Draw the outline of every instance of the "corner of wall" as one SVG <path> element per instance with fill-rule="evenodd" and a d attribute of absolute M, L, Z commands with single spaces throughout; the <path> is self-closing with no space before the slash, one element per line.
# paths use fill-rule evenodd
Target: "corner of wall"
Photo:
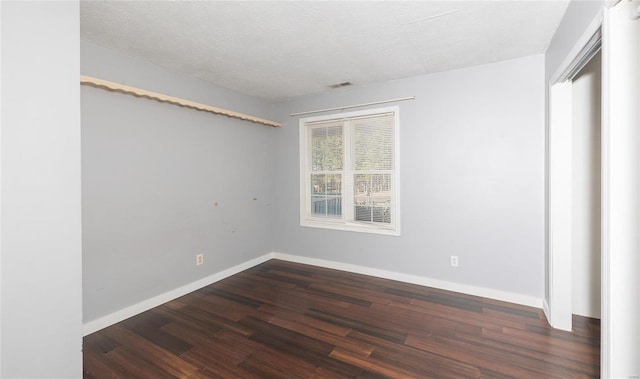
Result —
<path fill-rule="evenodd" d="M 266 254 L 257 258 L 244 262 L 188 284 L 145 300 L 96 319 L 84 323 L 82 329 L 83 336 L 85 336 L 129 318 L 175 299 L 212 284 L 243 271 L 267 261 L 272 258 L 273 254 Z"/>

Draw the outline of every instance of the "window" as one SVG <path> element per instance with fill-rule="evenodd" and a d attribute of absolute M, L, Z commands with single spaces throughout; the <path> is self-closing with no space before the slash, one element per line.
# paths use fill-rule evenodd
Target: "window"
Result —
<path fill-rule="evenodd" d="M 302 226 L 395 235 L 399 235 L 398 166 L 398 107 L 385 108 L 327 116 L 300 119 L 300 171 L 301 207 L 300 214 Z"/>

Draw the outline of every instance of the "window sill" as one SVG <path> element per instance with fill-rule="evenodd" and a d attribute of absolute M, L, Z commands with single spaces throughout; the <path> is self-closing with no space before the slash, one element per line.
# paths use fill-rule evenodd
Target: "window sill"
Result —
<path fill-rule="evenodd" d="M 342 231 L 368 233 L 373 234 L 396 236 L 400 236 L 400 231 L 398 226 L 392 227 L 382 227 L 377 225 L 354 223 L 335 222 L 313 219 L 300 220 L 300 226 L 307 227 Z"/>

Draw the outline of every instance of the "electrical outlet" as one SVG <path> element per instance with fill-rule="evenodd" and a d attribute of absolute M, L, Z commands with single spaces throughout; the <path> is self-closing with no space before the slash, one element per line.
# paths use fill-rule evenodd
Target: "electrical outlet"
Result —
<path fill-rule="evenodd" d="M 458 256 L 452 256 L 450 257 L 451 261 L 451 266 L 454 267 L 458 267 L 459 265 L 459 261 Z"/>
<path fill-rule="evenodd" d="M 196 265 L 202 265 L 203 263 L 203 254 L 197 254 L 196 257 Z"/>

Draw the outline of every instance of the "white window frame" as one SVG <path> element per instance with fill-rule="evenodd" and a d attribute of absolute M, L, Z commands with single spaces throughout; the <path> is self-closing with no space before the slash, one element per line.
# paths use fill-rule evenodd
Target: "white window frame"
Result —
<path fill-rule="evenodd" d="M 400 210 L 399 129 L 399 106 L 395 106 L 351 112 L 303 118 L 299 120 L 300 186 L 300 225 L 306 227 L 329 229 L 356 232 L 372 233 L 385 235 L 400 236 Z M 391 175 L 392 186 L 391 205 L 391 220 L 389 224 L 355 221 L 353 214 L 353 171 L 351 167 L 352 144 L 349 120 L 368 116 L 372 116 L 393 113 L 394 118 L 393 143 L 393 169 Z M 343 168 L 341 172 L 342 176 L 342 217 L 336 218 L 314 217 L 311 213 L 311 190 L 310 186 L 311 164 L 310 160 L 311 128 L 312 123 L 333 121 L 346 121 L 343 127 Z"/>

